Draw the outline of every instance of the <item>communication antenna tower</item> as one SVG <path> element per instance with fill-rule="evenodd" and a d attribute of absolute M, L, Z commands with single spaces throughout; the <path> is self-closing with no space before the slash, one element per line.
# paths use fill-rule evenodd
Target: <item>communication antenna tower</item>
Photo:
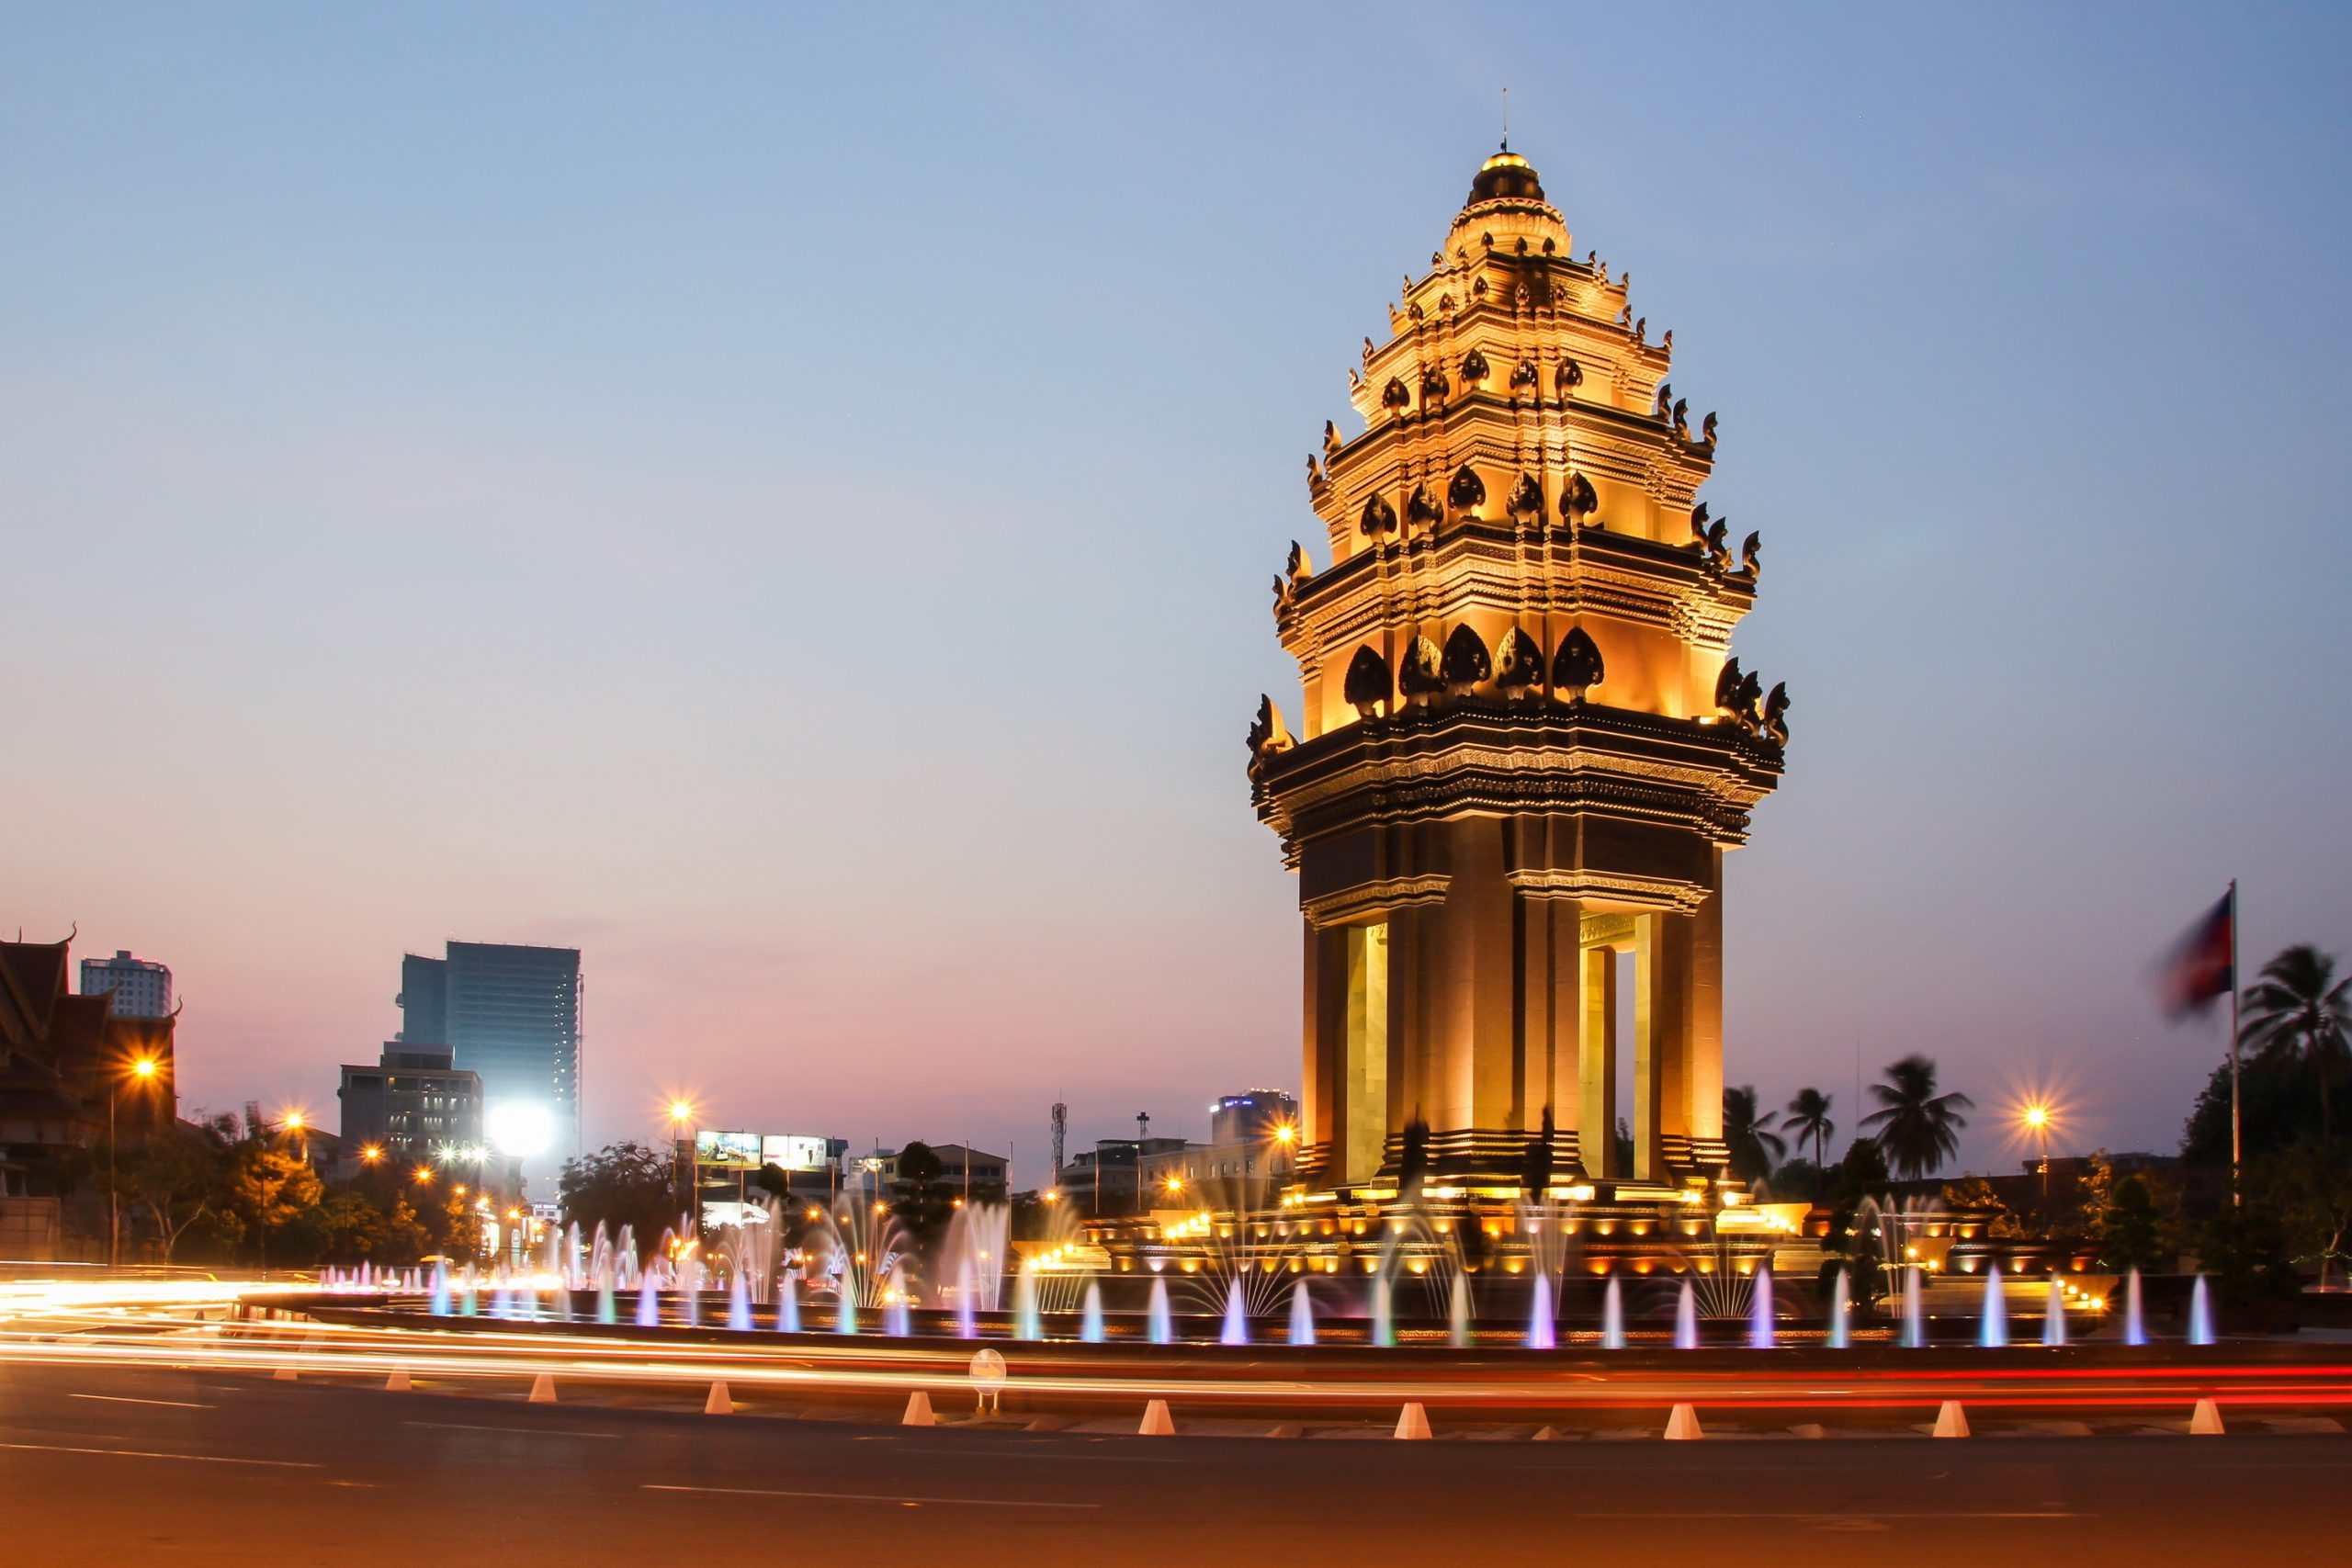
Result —
<path fill-rule="evenodd" d="M 1058 1100 L 1053 1105 L 1050 1111 L 1052 1185 L 1058 1186 L 1064 1159 L 1067 1125 L 1067 1105 Z"/>

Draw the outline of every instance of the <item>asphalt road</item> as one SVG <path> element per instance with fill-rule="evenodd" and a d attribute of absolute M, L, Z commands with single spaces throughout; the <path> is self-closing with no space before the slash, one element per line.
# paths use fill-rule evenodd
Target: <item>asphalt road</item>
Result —
<path fill-rule="evenodd" d="M 1628 1563 L 1720 1551 L 1737 1563 L 1992 1563 L 2007 1551 L 2044 1561 L 2227 1563 L 2278 1551 L 2340 1560 L 2352 1443 L 2345 1435 L 2041 1438 L 1513 1442 L 1122 1437 L 943 1429 L 553 1404 L 271 1380 L 253 1372 L 0 1365 L 0 1559 L 11 1563 L 623 1563 L 734 1557 L 876 1563 L 1058 1563 L 1087 1554 L 1123 1564 L 1216 1562 L 1220 1553 L 1306 1563 L 1444 1562 L 1463 1553 L 1510 1563 L 1615 1551 Z"/>

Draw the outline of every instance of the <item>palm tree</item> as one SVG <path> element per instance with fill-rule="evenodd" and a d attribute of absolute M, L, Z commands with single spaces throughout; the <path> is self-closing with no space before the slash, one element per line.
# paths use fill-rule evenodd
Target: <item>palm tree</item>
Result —
<path fill-rule="evenodd" d="M 1737 1179 L 1750 1182 L 1766 1176 L 1785 1152 L 1786 1143 L 1770 1129 L 1769 1121 L 1759 1117 L 1757 1092 L 1752 1085 L 1724 1089 L 1723 1103 L 1724 1138 L 1729 1148 L 1731 1168 Z"/>
<path fill-rule="evenodd" d="M 2241 1040 L 2247 1047 L 2301 1058 L 2317 1079 L 2324 1141 L 2333 1141 L 2329 1086 L 2337 1061 L 2347 1052 L 2346 1027 L 2352 1024 L 2352 978 L 2335 980 L 2335 959 L 2307 943 L 2284 949 L 2267 964 L 2242 998 Z"/>
<path fill-rule="evenodd" d="M 1957 1152 L 1958 1132 L 1967 1126 L 1962 1111 L 1973 1109 L 1973 1101 L 1961 1092 L 1936 1094 L 1937 1067 L 1931 1060 L 1917 1053 L 1887 1066 L 1885 1081 L 1871 1086 L 1871 1093 L 1881 1108 L 1861 1119 L 1861 1128 L 1874 1134 L 1894 1173 L 1911 1179 L 1926 1178 Z"/>
<path fill-rule="evenodd" d="M 1823 1167 L 1827 1139 L 1834 1135 L 1837 1127 L 1828 1115 L 1834 1100 L 1815 1088 L 1804 1088 L 1785 1107 L 1786 1114 L 1781 1124 L 1782 1130 L 1793 1134 L 1799 1146 L 1810 1141 L 1815 1148 L 1815 1166 Z"/>

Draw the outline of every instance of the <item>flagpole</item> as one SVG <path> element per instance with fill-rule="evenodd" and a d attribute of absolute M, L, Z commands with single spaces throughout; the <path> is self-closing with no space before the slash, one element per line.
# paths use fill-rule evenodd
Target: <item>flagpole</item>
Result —
<path fill-rule="evenodd" d="M 2230 1041 L 2232 1140 L 2232 1195 L 2233 1207 L 2241 1205 L 2240 1173 L 2242 1152 L 2242 1099 L 2240 1091 L 2238 931 L 2237 882 L 2233 877 L 2229 884 L 2230 921 Z"/>

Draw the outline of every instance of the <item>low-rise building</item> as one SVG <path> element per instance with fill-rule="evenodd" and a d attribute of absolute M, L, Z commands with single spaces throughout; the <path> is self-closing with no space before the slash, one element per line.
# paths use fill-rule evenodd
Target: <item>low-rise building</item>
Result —
<path fill-rule="evenodd" d="M 385 1043 L 375 1066 L 345 1065 L 341 1068 L 340 1101 L 342 1149 L 346 1168 L 377 1156 L 424 1162 L 447 1147 L 480 1145 L 483 1141 L 482 1089 L 479 1074 L 456 1067 L 451 1047 L 395 1042 Z"/>

